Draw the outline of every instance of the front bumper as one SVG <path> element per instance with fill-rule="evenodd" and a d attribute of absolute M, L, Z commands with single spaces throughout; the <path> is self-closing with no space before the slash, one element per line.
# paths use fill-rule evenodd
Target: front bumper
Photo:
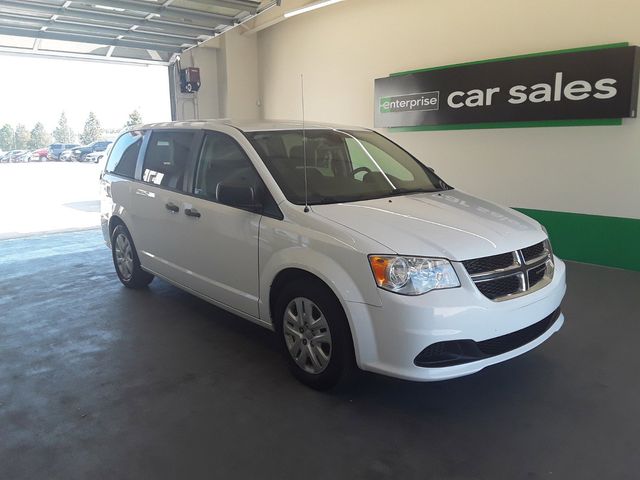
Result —
<path fill-rule="evenodd" d="M 553 280 L 544 288 L 518 298 L 501 302 L 493 302 L 479 292 L 461 264 L 454 264 L 461 283 L 461 288 L 436 291 L 414 297 L 398 295 L 380 289 L 382 307 L 350 302 L 347 309 L 352 328 L 358 364 L 362 369 L 409 380 L 422 381 L 444 380 L 474 373 L 486 367 L 520 355 L 538 346 L 560 329 L 565 318 L 558 310 L 566 289 L 566 273 L 564 263 L 555 257 L 555 270 Z M 445 363 L 440 366 L 418 366 L 416 360 L 428 346 L 443 342 L 462 341 L 484 342 L 526 329 L 549 317 L 549 322 L 539 335 L 524 339 L 526 343 L 515 344 L 515 348 L 462 362 Z"/>

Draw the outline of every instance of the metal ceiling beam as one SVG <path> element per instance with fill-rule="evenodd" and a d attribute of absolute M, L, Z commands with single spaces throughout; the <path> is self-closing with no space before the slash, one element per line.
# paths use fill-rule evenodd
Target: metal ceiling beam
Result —
<path fill-rule="evenodd" d="M 171 17 L 196 21 L 201 21 L 206 18 L 207 23 L 212 22 L 220 24 L 234 24 L 234 17 L 202 11 L 179 7 L 158 5 L 150 2 L 135 0 L 98 0 L 98 5 L 114 8 L 116 8 L 139 12 L 145 15 L 152 14 L 159 15 L 162 17 Z M 73 0 L 73 4 L 86 3 Z M 95 8 L 91 11 L 100 11 Z"/>
<path fill-rule="evenodd" d="M 115 24 L 112 22 L 108 25 L 93 22 L 89 19 L 85 20 L 81 18 L 70 18 L 57 15 L 56 22 L 59 23 L 88 26 L 99 28 L 111 28 L 127 30 L 134 24 L 139 26 L 136 31 L 162 36 L 166 35 L 182 37 L 190 37 L 195 38 L 203 36 L 213 36 L 217 33 L 216 29 L 192 26 L 171 24 L 156 24 L 145 19 L 141 19 L 134 21 L 130 19 L 120 23 Z M 43 14 L 47 17 L 39 17 L 33 14 L 8 13 L 3 11 L 0 6 L 0 15 L 7 17 L 36 19 L 42 21 L 50 21 L 51 14 Z"/>
<path fill-rule="evenodd" d="M 212 25 L 204 23 L 187 23 L 161 19 L 157 18 L 145 19 L 145 15 L 135 15 L 120 13 L 105 12 L 98 9 L 65 8 L 49 4 L 45 4 L 31 1 L 27 2 L 16 0 L 0 0 L 0 11 L 11 13 L 21 12 L 26 13 L 36 13 L 48 15 L 58 15 L 65 18 L 69 17 L 92 21 L 102 21 L 115 24 L 124 25 L 128 25 L 148 22 L 150 24 L 175 26 L 196 29 L 212 29 Z M 219 21 L 218 24 L 231 25 L 235 23 L 226 16 L 227 20 Z"/>
<path fill-rule="evenodd" d="M 38 17 L 13 15 L 0 13 L 0 25 L 11 27 L 26 28 L 29 26 L 40 29 L 47 26 L 46 31 L 59 31 L 78 34 L 121 36 L 125 36 L 128 39 L 151 42 L 158 41 L 168 44 L 174 44 L 179 46 L 185 44 L 195 45 L 200 40 L 192 36 L 176 36 L 168 34 L 151 32 L 146 32 L 138 30 L 131 30 L 125 27 L 107 27 L 99 25 L 89 25 L 65 21 L 58 19 L 48 20 Z"/>
<path fill-rule="evenodd" d="M 43 39 L 87 43 L 96 44 L 96 45 L 124 47 L 153 50 L 174 53 L 182 50 L 180 46 L 164 44 L 158 42 L 150 43 L 138 41 L 121 39 L 115 39 L 96 36 L 53 32 L 14 27 L 3 27 L 0 27 L 0 35 L 6 35 L 30 38 L 38 38 Z"/>
<path fill-rule="evenodd" d="M 259 1 L 255 2 L 250 0 L 190 0 L 196 3 L 207 5 L 240 10 L 246 11 L 252 14 L 256 13 L 260 5 Z"/>
<path fill-rule="evenodd" d="M 235 16 L 220 14 L 191 8 L 172 6 L 174 0 L 160 0 L 156 3 L 142 0 L 69 0 L 54 2 L 50 0 L 0 0 L 0 35 L 30 38 L 35 40 L 33 48 L 13 47 L 0 44 L 0 52 L 18 55 L 37 55 L 52 58 L 71 58 L 98 61 L 166 65 L 184 50 L 192 48 L 203 40 L 217 35 L 275 5 L 280 4 L 280 0 L 272 0 L 265 2 L 250 0 L 190 0 L 209 6 L 224 7 L 236 12 Z M 38 49 L 41 40 L 53 40 L 75 42 L 104 47 L 93 51 L 102 53 L 82 53 Z M 125 58 L 125 53 L 137 57 L 133 59 Z"/>

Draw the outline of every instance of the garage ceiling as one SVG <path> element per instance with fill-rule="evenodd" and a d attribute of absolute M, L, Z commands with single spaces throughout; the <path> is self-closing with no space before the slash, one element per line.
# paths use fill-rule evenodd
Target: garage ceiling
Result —
<path fill-rule="evenodd" d="M 252 18 L 274 5 L 279 4 L 279 0 L 58 0 L 0 0 L 0 53 L 26 54 L 73 58 L 96 59 L 106 61 L 155 64 L 168 64 L 174 55 L 220 34 L 236 25 Z"/>

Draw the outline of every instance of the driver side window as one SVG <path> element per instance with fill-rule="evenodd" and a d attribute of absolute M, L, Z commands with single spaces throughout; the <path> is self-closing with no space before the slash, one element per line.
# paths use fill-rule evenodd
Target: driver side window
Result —
<path fill-rule="evenodd" d="M 193 190 L 195 195 L 217 202 L 221 203 L 218 197 L 219 186 L 223 184 L 236 185 L 249 185 L 254 187 L 254 191 L 258 191 L 261 181 L 251 162 L 243 150 L 234 139 L 225 134 L 217 132 L 210 132 L 205 135 L 198 162 Z"/>

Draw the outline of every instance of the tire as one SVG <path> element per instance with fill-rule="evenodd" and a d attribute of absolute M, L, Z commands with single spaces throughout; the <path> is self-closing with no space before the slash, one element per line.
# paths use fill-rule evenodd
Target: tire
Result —
<path fill-rule="evenodd" d="M 355 366 L 353 343 L 347 319 L 341 305 L 331 290 L 321 281 L 313 279 L 305 279 L 285 286 L 280 294 L 276 303 L 274 325 L 286 361 L 293 375 L 302 383 L 316 390 L 328 390 L 351 375 Z M 311 314 L 311 321 L 304 313 Z"/>
<path fill-rule="evenodd" d="M 135 289 L 146 288 L 155 277 L 141 268 L 139 260 L 133 241 L 127 229 L 124 225 L 118 225 L 114 230 L 111 237 L 112 251 L 112 258 L 117 275 L 123 285 L 128 288 Z"/>

